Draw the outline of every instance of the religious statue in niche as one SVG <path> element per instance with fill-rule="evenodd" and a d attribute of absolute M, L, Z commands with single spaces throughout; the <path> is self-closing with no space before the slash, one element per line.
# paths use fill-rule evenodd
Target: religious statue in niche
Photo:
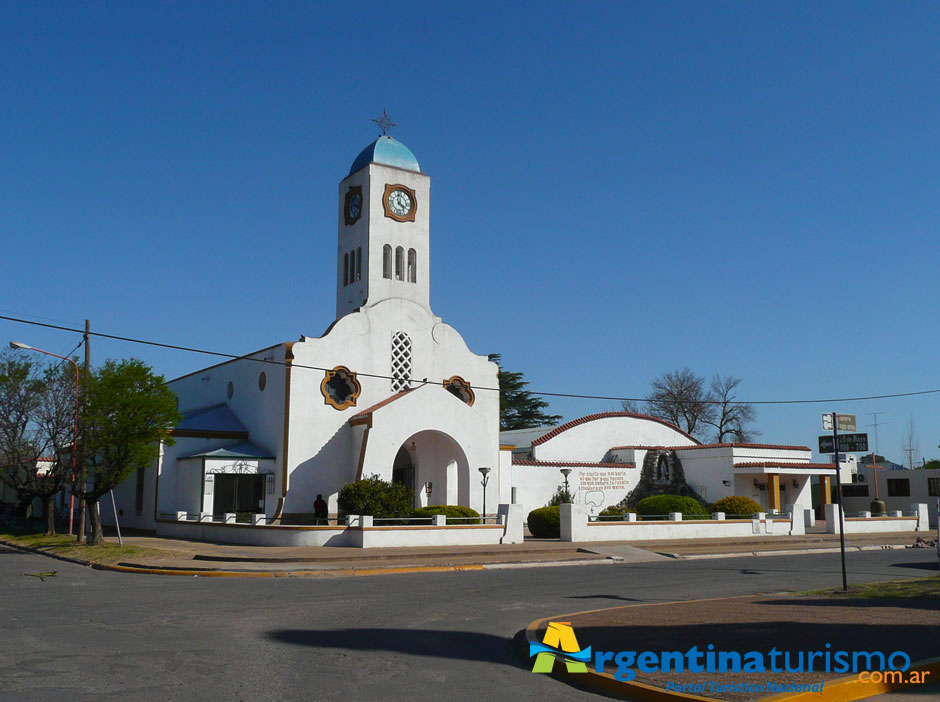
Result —
<path fill-rule="evenodd" d="M 666 494 L 689 496 L 700 499 L 696 492 L 687 484 L 681 462 L 674 451 L 663 449 L 652 449 L 647 452 L 643 462 L 643 466 L 639 480 L 636 486 L 619 505 L 626 507 L 632 507 L 642 499 L 653 495 Z"/>

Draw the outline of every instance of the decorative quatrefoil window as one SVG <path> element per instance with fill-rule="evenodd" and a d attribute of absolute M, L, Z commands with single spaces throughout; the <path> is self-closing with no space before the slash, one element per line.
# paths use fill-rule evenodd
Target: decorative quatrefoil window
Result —
<path fill-rule="evenodd" d="M 445 389 L 469 406 L 473 405 L 475 398 L 474 394 L 469 383 L 460 376 L 454 376 L 442 382 Z"/>
<path fill-rule="evenodd" d="M 361 392 L 361 386 L 357 380 L 356 375 L 344 366 L 338 366 L 331 370 L 326 371 L 320 387 L 326 404 L 330 405 L 339 410 L 343 410 L 356 405 L 356 401 Z"/>

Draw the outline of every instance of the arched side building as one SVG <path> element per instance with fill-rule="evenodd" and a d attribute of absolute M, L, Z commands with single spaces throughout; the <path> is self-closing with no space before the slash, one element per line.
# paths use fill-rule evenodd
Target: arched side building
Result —
<path fill-rule="evenodd" d="M 430 306 L 429 231 L 430 181 L 407 146 L 384 135 L 363 150 L 339 185 L 336 257 L 336 319 L 320 337 L 304 336 L 172 380 L 184 419 L 174 431 L 175 445 L 162 447 L 157 467 L 127 481 L 117 491 L 124 525 L 152 529 L 158 519 L 175 520 L 177 512 L 225 514 L 250 512 L 297 522 L 312 513 L 315 495 L 322 494 L 335 514 L 337 494 L 345 483 L 375 474 L 414 487 L 416 505 L 447 503 L 483 507 L 479 467 L 493 467 L 487 491 L 488 512 L 509 499 L 509 476 L 499 470 L 499 392 L 472 389 L 498 387 L 496 364 L 470 350 L 458 332 L 433 314 Z"/>
<path fill-rule="evenodd" d="M 529 509 L 544 506 L 564 481 L 561 471 L 565 469 L 574 503 L 584 504 L 592 514 L 617 504 L 639 487 L 634 497 L 666 492 L 684 492 L 711 503 L 729 495 L 749 496 L 767 510 L 783 511 L 789 503 L 808 509 L 813 506 L 811 484 L 815 476 L 822 502 L 828 502 L 835 471 L 834 465 L 812 462 L 812 451 L 808 446 L 747 443 L 704 444 L 667 422 L 651 416 L 627 412 L 605 412 L 582 417 L 557 426 L 502 432 L 501 461 L 504 471 L 510 470 L 515 499 Z M 842 464 L 842 482 L 851 482 L 852 464 Z M 644 466 L 648 466 L 646 484 L 642 483 Z"/>

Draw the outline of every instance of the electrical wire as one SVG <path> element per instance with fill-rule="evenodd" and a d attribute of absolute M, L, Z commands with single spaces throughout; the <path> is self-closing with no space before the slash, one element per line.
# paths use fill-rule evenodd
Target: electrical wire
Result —
<path fill-rule="evenodd" d="M 218 357 L 234 360 L 243 359 L 274 365 L 328 372 L 335 369 L 290 362 L 255 358 L 250 354 L 233 354 L 106 333 L 89 331 L 90 335 L 102 338 Z M 731 405 L 787 405 L 855 402 L 927 395 L 940 393 L 940 388 L 926 390 L 874 395 L 811 399 L 769 400 L 736 400 L 732 401 L 712 400 L 702 400 L 700 404 Z M 646 402 L 647 398 L 566 393 L 534 390 L 527 390 L 530 394 L 548 397 L 628 402 Z M 0 315 L 1 320 L 70 332 L 84 334 L 84 329 L 80 329 Z M 393 380 L 397 379 L 392 376 L 362 372 L 356 372 L 356 376 Z M 442 384 L 444 381 L 410 380 L 414 384 L 424 385 L 431 384 Z M 499 388 L 479 386 L 470 386 L 475 390 L 499 392 Z"/>

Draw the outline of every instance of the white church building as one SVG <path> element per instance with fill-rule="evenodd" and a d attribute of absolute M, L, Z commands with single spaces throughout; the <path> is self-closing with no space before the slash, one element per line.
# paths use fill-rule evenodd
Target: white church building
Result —
<path fill-rule="evenodd" d="M 336 260 L 336 319 L 321 336 L 304 336 L 169 381 L 185 418 L 173 431 L 175 445 L 162 447 L 157 466 L 127 480 L 117 492 L 123 525 L 152 529 L 156 520 L 175 518 L 176 512 L 221 514 L 251 512 L 282 520 L 312 514 L 315 497 L 322 493 L 331 513 L 337 513 L 336 497 L 344 484 L 373 474 L 414 487 L 415 504 L 464 504 L 481 510 L 483 499 L 479 467 L 490 467 L 488 505 L 509 501 L 509 475 L 499 468 L 499 402 L 496 364 L 470 350 L 457 330 L 434 315 L 430 306 L 430 180 L 409 148 L 389 136 L 382 136 L 362 150 L 339 185 Z"/>
<path fill-rule="evenodd" d="M 479 468 L 491 468 L 485 497 L 490 515 L 501 504 L 518 503 L 525 512 L 548 503 L 567 471 L 575 501 L 595 512 L 620 501 L 639 485 L 646 465 L 652 465 L 649 480 L 672 480 L 681 475 L 693 493 L 710 502 L 728 495 L 752 495 L 771 511 L 792 504 L 810 505 L 809 482 L 813 476 L 827 485 L 834 467 L 813 462 L 806 446 L 702 444 L 673 425 L 652 417 L 620 412 L 589 415 L 555 427 L 499 433 L 498 367 L 485 356 L 473 353 L 455 328 L 435 316 L 430 305 L 430 179 L 406 145 L 384 135 L 362 150 L 338 186 L 335 321 L 319 336 L 303 336 L 170 380 L 184 418 L 172 432 L 175 444 L 162 446 L 155 468 L 139 471 L 115 491 L 122 526 L 153 530 L 161 522 L 223 514 L 264 515 L 262 523 L 309 523 L 316 495 L 322 494 L 332 516 L 337 513 L 337 495 L 346 483 L 374 475 L 412 487 L 416 506 L 459 503 L 483 511 L 484 495 Z M 113 523 L 112 511 L 103 508 L 102 521 Z"/>

